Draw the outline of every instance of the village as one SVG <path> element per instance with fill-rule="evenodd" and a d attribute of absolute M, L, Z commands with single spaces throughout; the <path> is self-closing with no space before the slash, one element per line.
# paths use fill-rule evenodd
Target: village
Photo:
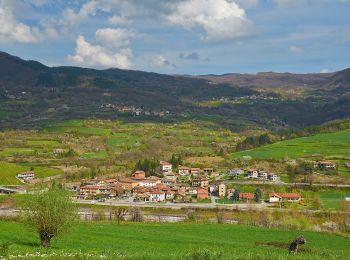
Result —
<path fill-rule="evenodd" d="M 137 203 L 164 203 L 172 204 L 181 203 L 206 203 L 219 204 L 221 200 L 231 201 L 234 203 L 258 203 L 265 202 L 269 203 L 296 202 L 301 202 L 301 195 L 298 193 L 277 193 L 273 191 L 269 192 L 267 200 L 263 200 L 260 194 L 249 192 L 240 192 L 239 189 L 230 188 L 228 183 L 225 182 L 226 177 L 231 178 L 237 178 L 252 179 L 266 181 L 272 184 L 280 181 L 279 175 L 265 171 L 252 169 L 246 172 L 241 169 L 232 169 L 223 175 L 215 172 L 213 168 L 195 168 L 183 166 L 179 166 L 176 172 L 173 172 L 173 166 L 168 162 L 160 161 L 159 166 L 159 174 L 148 176 L 143 170 L 137 170 L 128 177 L 117 179 L 93 179 L 82 181 L 81 185 L 71 187 L 71 190 L 75 192 L 74 198 L 78 200 L 90 201 L 96 203 L 104 203 L 108 201 L 117 201 Z"/>
<path fill-rule="evenodd" d="M 171 113 L 167 110 L 155 111 L 151 110 L 147 110 L 142 106 L 137 107 L 135 106 L 122 105 L 109 103 L 105 103 L 100 106 L 100 109 L 105 110 L 111 110 L 116 111 L 121 114 L 126 114 L 136 116 L 142 116 L 140 115 L 146 116 L 163 117 L 168 115 Z"/>
<path fill-rule="evenodd" d="M 218 172 L 213 168 L 199 168 L 184 166 L 173 167 L 171 163 L 164 161 L 160 161 L 159 166 L 156 172 L 152 174 L 146 172 L 142 170 L 136 170 L 128 176 L 121 178 L 101 178 L 85 179 L 78 183 L 71 183 L 67 185 L 67 189 L 74 193 L 73 198 L 79 201 L 95 203 L 116 202 L 129 202 L 135 204 L 141 203 L 151 205 L 155 205 L 163 203 L 172 204 L 211 204 L 215 205 L 220 204 L 259 204 L 261 203 L 274 205 L 274 203 L 299 203 L 303 200 L 301 194 L 297 192 L 276 192 L 273 187 L 277 187 L 280 184 L 284 184 L 280 179 L 280 175 L 275 173 L 260 169 L 251 169 L 245 170 L 238 168 L 230 169 L 225 172 Z M 270 190 L 265 190 L 265 196 L 261 196 L 261 191 L 250 192 L 240 191 L 237 182 L 241 184 L 247 183 L 266 184 L 270 186 Z M 35 184 L 39 180 L 36 176 L 34 171 L 20 172 L 15 176 L 24 184 Z M 333 170 L 337 168 L 335 163 L 327 161 L 317 161 L 313 165 L 314 169 L 325 170 Z"/>

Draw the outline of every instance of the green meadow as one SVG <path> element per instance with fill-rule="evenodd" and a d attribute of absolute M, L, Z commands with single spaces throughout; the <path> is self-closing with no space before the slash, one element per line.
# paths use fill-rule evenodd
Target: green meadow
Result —
<path fill-rule="evenodd" d="M 244 156 L 250 156 L 256 159 L 282 159 L 286 157 L 290 158 L 325 157 L 341 158 L 350 156 L 350 129 L 334 133 L 322 134 L 314 135 L 316 136 L 298 138 L 279 142 L 254 149 L 245 151 L 237 152 L 232 155 L 232 158 L 236 158 Z"/>
<path fill-rule="evenodd" d="M 0 185 L 17 185 L 22 183 L 16 178 L 16 174 L 19 172 L 26 171 L 28 171 L 32 168 L 29 166 L 25 166 L 12 163 L 2 162 L 0 162 Z M 62 174 L 62 170 L 47 167 L 37 166 L 33 166 L 36 176 L 36 177 L 40 178 L 52 176 Z"/>
<path fill-rule="evenodd" d="M 38 237 L 19 223 L 2 221 L 0 225 L 0 236 L 2 240 L 10 243 L 10 255 L 18 255 L 39 252 L 49 255 L 54 253 L 59 255 L 65 252 L 77 252 L 83 254 L 105 255 L 109 259 L 220 259 L 218 258 L 196 258 L 196 253 L 206 250 L 210 252 L 222 255 L 222 259 L 350 259 L 350 240 L 340 236 L 314 232 L 278 230 L 238 225 L 233 225 L 178 223 L 174 224 L 128 223 L 117 224 L 104 222 L 90 222 L 76 224 L 68 234 L 53 242 L 52 247 L 47 250 L 40 249 Z M 306 239 L 306 244 L 302 246 L 297 256 L 290 256 L 288 252 L 288 246 L 291 241 L 302 234 Z M 91 259 L 87 257 L 78 259 Z"/>
<path fill-rule="evenodd" d="M 316 191 L 318 192 L 307 191 L 301 192 L 303 198 L 308 198 L 306 197 L 312 198 L 316 194 L 319 198 L 321 203 L 321 207 L 324 209 L 337 210 L 341 209 L 342 205 L 344 202 L 345 197 L 349 197 L 350 195 L 350 190 L 326 190 L 322 191 Z"/>

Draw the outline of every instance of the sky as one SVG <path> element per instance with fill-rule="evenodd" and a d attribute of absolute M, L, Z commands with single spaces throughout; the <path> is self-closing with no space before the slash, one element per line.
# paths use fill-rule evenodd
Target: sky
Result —
<path fill-rule="evenodd" d="M 37 60 L 49 66 L 58 66 L 65 65 L 103 69 L 112 67 L 172 74 L 194 74 L 254 73 L 270 71 L 281 72 L 306 73 L 332 72 L 350 67 L 350 0 L 0 0 L 0 50 L 25 59 Z"/>

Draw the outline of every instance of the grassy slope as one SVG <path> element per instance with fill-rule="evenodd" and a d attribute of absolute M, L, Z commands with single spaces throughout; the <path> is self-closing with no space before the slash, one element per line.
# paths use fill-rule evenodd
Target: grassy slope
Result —
<path fill-rule="evenodd" d="M 11 163 L 4 162 L 0 162 L 0 185 L 17 185 L 22 183 L 16 178 L 16 174 L 19 172 L 24 171 L 29 171 L 31 167 L 27 166 L 24 166 Z M 62 174 L 62 170 L 44 167 L 35 166 L 34 169 L 37 178 L 38 177 L 39 178 L 51 176 Z"/>
<path fill-rule="evenodd" d="M 166 258 L 170 259 L 190 251 L 200 249 L 209 249 L 213 251 L 220 251 L 224 253 L 224 259 L 231 259 L 238 258 L 283 259 L 288 258 L 287 248 L 283 248 L 293 239 L 302 233 L 308 241 L 300 255 L 304 259 L 315 259 L 319 258 L 330 259 L 345 259 L 350 256 L 350 240 L 339 236 L 310 232 L 274 230 L 236 225 L 196 224 L 136 224 L 130 223 L 120 225 L 94 222 L 76 225 L 70 233 L 61 239 L 54 241 L 50 252 L 64 251 L 77 252 L 116 252 L 126 254 L 127 257 L 141 259 L 162 259 Z M 0 236 L 3 240 L 12 242 L 11 255 L 26 252 L 33 252 L 38 250 L 38 241 L 35 235 L 29 232 L 20 224 L 12 222 L 0 222 Z M 276 246 L 256 246 L 256 242 L 264 243 L 273 242 Z"/>
<path fill-rule="evenodd" d="M 326 134 L 321 134 L 309 137 L 298 138 L 284 141 L 250 150 L 235 153 L 231 156 L 235 158 L 243 156 L 250 156 L 254 158 L 261 159 L 281 159 L 287 156 L 290 158 L 294 158 L 315 156 L 319 155 L 320 156 L 328 157 L 332 156 L 337 157 L 337 156 L 342 157 L 350 155 L 350 129 L 343 131 L 334 133 Z"/>

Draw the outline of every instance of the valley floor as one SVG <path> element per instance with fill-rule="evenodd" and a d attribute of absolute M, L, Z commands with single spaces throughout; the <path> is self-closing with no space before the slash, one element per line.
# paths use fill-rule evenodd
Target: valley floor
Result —
<path fill-rule="evenodd" d="M 291 231 L 270 229 L 238 225 L 182 223 L 178 224 L 128 223 L 117 224 L 109 222 L 97 222 L 81 223 L 74 226 L 70 233 L 58 240 L 53 241 L 52 247 L 47 250 L 40 249 L 38 238 L 19 223 L 2 221 L 0 225 L 0 234 L 1 240 L 10 242 L 10 255 L 26 255 L 30 258 L 30 254 L 44 254 L 52 259 L 62 259 L 58 257 L 63 255 L 65 259 L 74 259 L 79 254 L 81 259 L 96 259 L 104 256 L 109 259 L 219 259 L 218 255 L 222 255 L 222 259 L 350 259 L 350 240 L 340 236 L 321 233 L 302 231 Z M 300 253 L 295 257 L 288 254 L 288 244 L 299 235 L 304 235 L 307 241 L 306 245 L 301 246 Z M 208 255 L 213 258 L 194 258 L 199 255 Z"/>

